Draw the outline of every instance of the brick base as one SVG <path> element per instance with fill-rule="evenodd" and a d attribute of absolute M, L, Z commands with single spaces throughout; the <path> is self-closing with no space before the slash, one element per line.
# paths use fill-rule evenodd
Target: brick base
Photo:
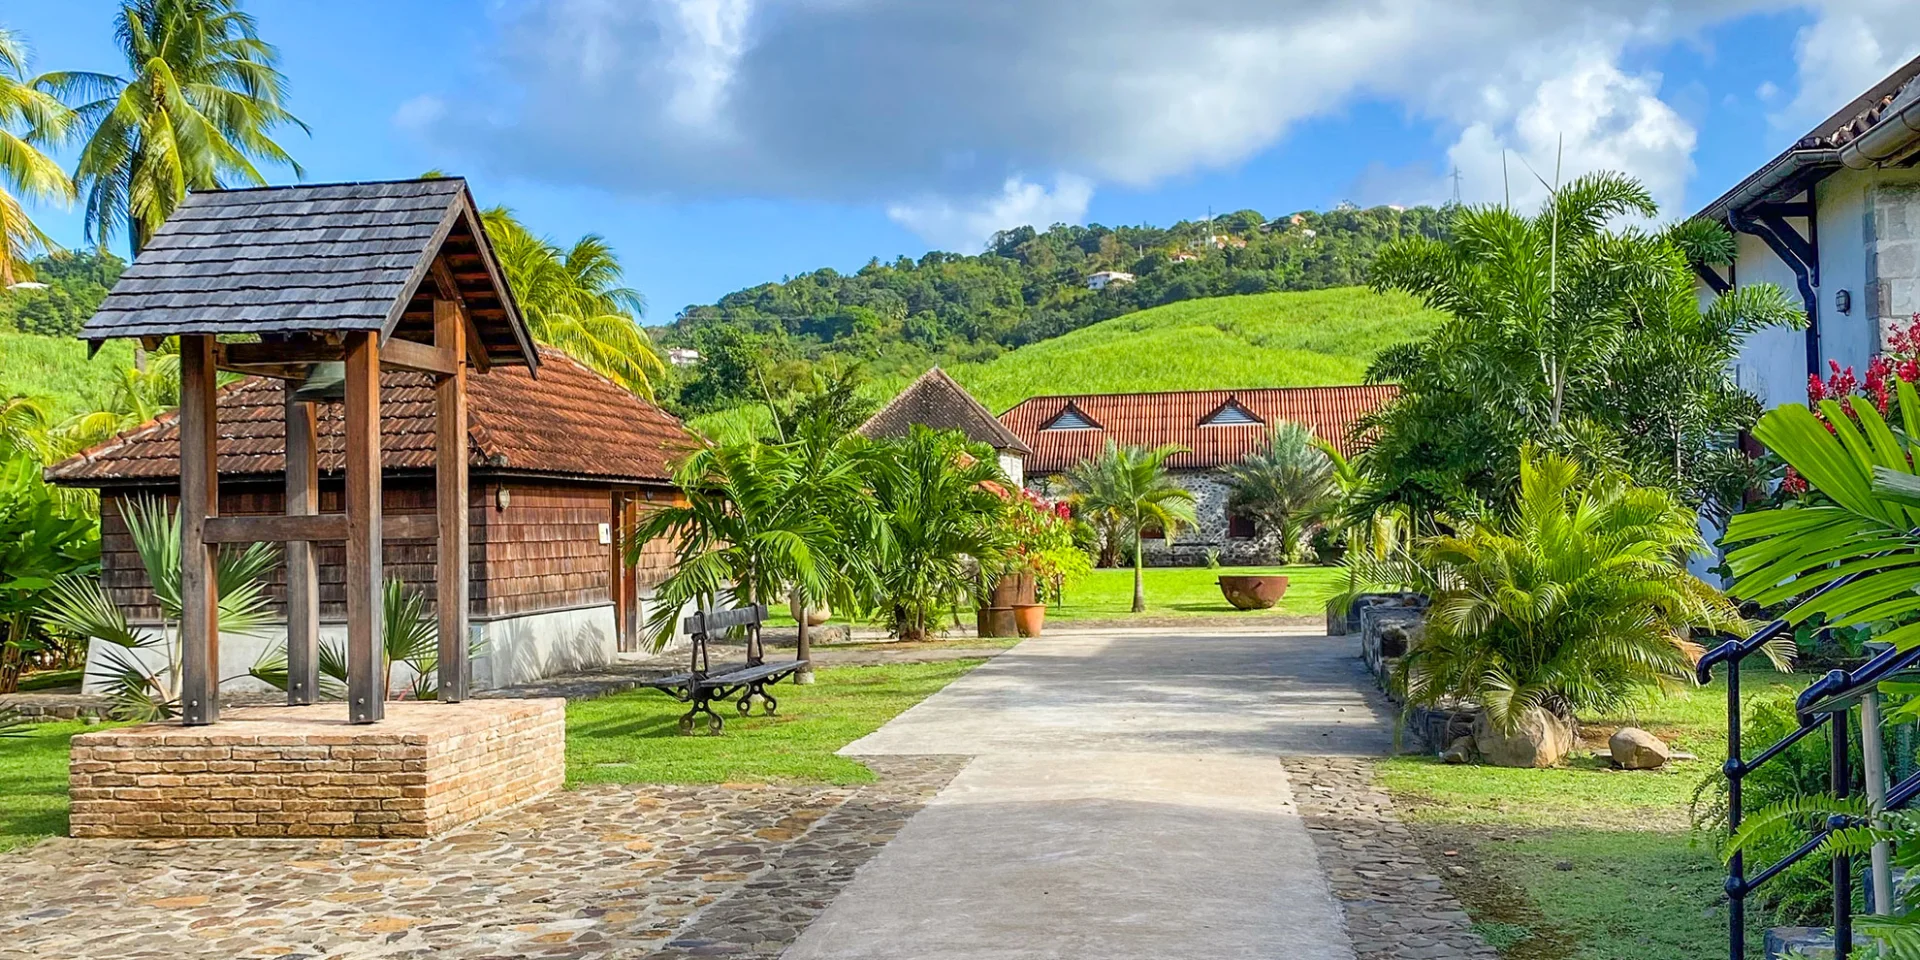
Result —
<path fill-rule="evenodd" d="M 426 837 L 560 787 L 564 778 L 564 700 L 499 700 L 460 703 L 392 702 L 383 723 L 348 725 L 342 705 L 230 708 L 215 725 L 190 728 L 167 722 L 74 736 L 70 756 L 71 834 L 76 837 Z"/>

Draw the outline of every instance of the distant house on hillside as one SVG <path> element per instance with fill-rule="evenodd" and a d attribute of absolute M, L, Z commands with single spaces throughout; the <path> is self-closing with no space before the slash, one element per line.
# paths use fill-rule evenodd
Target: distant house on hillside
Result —
<path fill-rule="evenodd" d="M 678 367 L 689 367 L 697 365 L 703 357 L 697 349 L 674 347 L 666 350 L 666 358 L 671 365 Z"/>
<path fill-rule="evenodd" d="M 1284 420 L 1305 424 L 1344 451 L 1351 453 L 1349 431 L 1354 421 L 1380 407 L 1398 392 L 1394 385 L 1349 386 L 1190 391 L 1033 397 L 1005 412 L 999 420 L 1032 449 L 1025 462 L 1026 486 L 1037 491 L 1059 493 L 1057 478 L 1075 464 L 1098 454 L 1108 442 L 1149 447 L 1172 443 L 1189 449 L 1168 462 L 1178 482 L 1195 495 L 1197 529 L 1178 534 L 1170 547 L 1164 538 L 1148 538 L 1146 562 L 1163 565 L 1201 563 L 1208 549 L 1217 549 L 1228 562 L 1261 562 L 1270 558 L 1274 545 L 1262 542 L 1249 518 L 1231 515 L 1219 469 L 1267 445 L 1273 425 Z"/>
<path fill-rule="evenodd" d="M 1027 443 L 1001 423 L 989 410 L 941 369 L 936 366 L 923 374 L 858 428 L 859 433 L 872 439 L 906 436 L 911 426 L 915 424 L 942 430 L 958 430 L 974 442 L 987 444 L 995 449 L 1003 472 L 1017 485 L 1024 483 L 1024 460 L 1032 452 Z"/>
<path fill-rule="evenodd" d="M 1176 263 L 1194 261 L 1201 259 L 1200 255 L 1191 251 L 1178 251 L 1168 256 L 1170 261 Z"/>
<path fill-rule="evenodd" d="M 1805 401 L 1808 376 L 1825 374 L 1829 358 L 1861 372 L 1872 357 L 1886 349 L 1888 332 L 1920 311 L 1920 136 L 1920 61 L 1918 57 L 1867 90 L 1705 207 L 1698 216 L 1724 224 L 1737 233 L 1737 261 L 1733 267 L 1700 269 L 1703 301 L 1745 285 L 1768 282 L 1798 296 L 1809 322 L 1805 330 L 1769 329 L 1750 335 L 1735 364 L 1735 378 L 1768 407 Z"/>
<path fill-rule="evenodd" d="M 1109 285 L 1135 282 L 1136 277 L 1131 273 L 1119 271 L 1099 271 L 1088 276 L 1087 281 L 1088 289 L 1097 291 L 1106 289 Z"/>

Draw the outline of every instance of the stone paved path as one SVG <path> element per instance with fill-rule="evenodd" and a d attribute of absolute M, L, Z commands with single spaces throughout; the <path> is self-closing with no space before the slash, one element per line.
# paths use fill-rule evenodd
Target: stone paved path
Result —
<path fill-rule="evenodd" d="M 850 878 L 961 765 L 956 758 L 902 758 L 874 763 L 881 782 L 862 786 L 674 787 L 590 787 L 551 796 L 433 841 L 49 841 L 0 858 L 0 958 L 97 958 L 119 960 L 252 957 L 457 958 L 700 956 L 774 958 L 811 922 Z"/>
<path fill-rule="evenodd" d="M 1348 644 L 1318 636 L 1128 635 L 1032 640 L 974 671 L 844 751 L 865 757 L 961 753 L 974 759 L 856 879 L 786 955 L 791 960 L 949 960 L 1080 957 L 1151 960 L 1180 956 L 1353 960 L 1346 919 L 1289 784 L 1284 756 L 1379 756 L 1389 745 L 1388 725 L 1360 686 Z"/>

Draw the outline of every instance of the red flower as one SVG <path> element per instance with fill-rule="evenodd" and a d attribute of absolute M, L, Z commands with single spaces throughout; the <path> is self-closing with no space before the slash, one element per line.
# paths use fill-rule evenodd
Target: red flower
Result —
<path fill-rule="evenodd" d="M 1789 466 L 1783 479 L 1781 485 L 1782 490 L 1793 495 L 1798 495 L 1807 491 L 1809 486 L 1805 479 L 1801 477 L 1793 467 Z"/>
<path fill-rule="evenodd" d="M 1825 384 L 1817 374 L 1809 374 L 1807 388 L 1810 407 L 1826 397 Z"/>

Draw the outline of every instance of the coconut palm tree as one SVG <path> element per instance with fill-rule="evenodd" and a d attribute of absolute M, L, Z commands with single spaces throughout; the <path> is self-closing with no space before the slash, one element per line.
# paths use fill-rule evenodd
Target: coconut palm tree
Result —
<path fill-rule="evenodd" d="M 72 112 L 56 98 L 37 87 L 28 72 L 29 61 L 26 43 L 15 33 L 0 28 L 0 289 L 32 276 L 28 258 L 53 244 L 26 214 L 21 201 L 69 203 L 76 195 L 73 185 L 60 165 L 40 150 L 39 146 L 65 139 L 75 118 Z"/>
<path fill-rule="evenodd" d="M 566 353 L 637 394 L 651 399 L 654 381 L 665 369 L 650 339 L 637 325 L 646 305 L 639 291 L 621 285 L 623 271 L 615 253 L 602 237 L 589 233 L 565 249 L 523 226 L 507 208 L 497 207 L 482 214 L 488 237 L 534 338 Z"/>
<path fill-rule="evenodd" d="M 256 160 L 288 167 L 298 176 L 304 171 L 271 135 L 278 126 L 307 127 L 285 109 L 286 79 L 276 68 L 278 51 L 259 37 L 255 20 L 239 9 L 239 0 L 124 0 L 116 18 L 115 37 L 126 63 L 126 75 L 85 72 L 52 73 L 40 78 L 36 86 L 72 102 L 86 140 L 72 182 L 84 198 L 88 239 L 103 244 L 124 229 L 134 256 L 189 191 L 266 183 Z"/>
<path fill-rule="evenodd" d="M 1254 518 L 1264 530 L 1275 534 L 1279 543 L 1280 559 L 1285 564 L 1296 560 L 1305 526 L 1327 516 L 1335 504 L 1334 464 L 1316 445 L 1311 427 L 1283 420 L 1274 425 L 1269 445 L 1224 468 L 1222 475 L 1228 491 L 1228 506 Z"/>
<path fill-rule="evenodd" d="M 1134 586 L 1132 612 L 1145 612 L 1142 551 L 1143 531 L 1157 527 L 1171 540 L 1180 526 L 1194 525 L 1194 499 L 1191 493 L 1174 482 L 1166 473 L 1165 461 L 1187 449 L 1170 443 L 1150 450 L 1139 446 L 1121 446 L 1109 441 L 1099 456 L 1077 463 L 1067 474 L 1070 498 L 1095 527 L 1129 533 L 1133 536 Z"/>

